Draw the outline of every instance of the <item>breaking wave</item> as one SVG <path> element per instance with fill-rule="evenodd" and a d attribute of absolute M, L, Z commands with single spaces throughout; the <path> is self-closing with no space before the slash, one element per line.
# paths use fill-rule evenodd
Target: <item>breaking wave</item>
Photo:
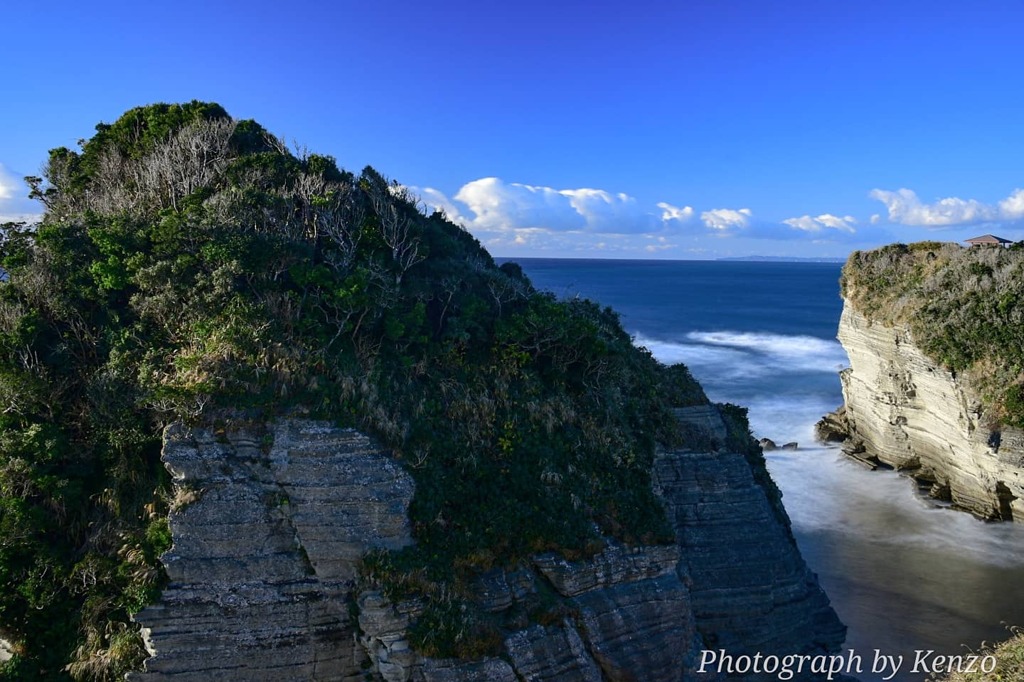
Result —
<path fill-rule="evenodd" d="M 687 338 L 705 346 L 730 348 L 750 352 L 760 356 L 784 362 L 778 369 L 786 371 L 817 371 L 834 372 L 846 365 L 847 359 L 845 352 L 837 341 L 820 339 L 812 336 L 720 331 L 721 332 L 692 332 L 687 334 Z"/>
<path fill-rule="evenodd" d="M 737 403 L 749 408 L 750 421 L 755 434 L 779 441 L 810 441 L 814 422 L 842 402 L 837 372 L 847 364 L 845 352 L 838 342 L 809 336 L 727 331 L 694 331 L 685 335 L 685 342 L 666 341 L 642 335 L 635 336 L 635 343 L 644 346 L 662 363 L 685 363 L 713 401 Z"/>
<path fill-rule="evenodd" d="M 810 371 L 834 374 L 847 364 L 846 354 L 839 343 L 810 336 L 792 336 L 764 333 L 718 331 L 710 332 L 695 331 L 685 335 L 686 341 L 667 341 L 640 335 L 635 336 L 635 344 L 648 348 L 656 358 L 665 363 L 685 362 L 696 373 L 742 380 L 779 373 L 805 372 Z"/>

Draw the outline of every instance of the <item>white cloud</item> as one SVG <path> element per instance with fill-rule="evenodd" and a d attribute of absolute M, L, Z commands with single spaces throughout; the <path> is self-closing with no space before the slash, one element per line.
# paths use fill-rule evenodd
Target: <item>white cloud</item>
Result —
<path fill-rule="evenodd" d="M 448 197 L 438 190 L 431 188 L 420 188 L 410 187 L 409 190 L 415 195 L 419 196 L 421 202 L 427 206 L 430 211 L 442 210 L 449 219 L 454 222 L 462 222 L 462 217 L 458 208 Z"/>
<path fill-rule="evenodd" d="M 964 225 L 995 221 L 1015 221 L 1024 219 L 1024 190 L 1016 189 L 1011 195 L 994 206 L 972 199 L 967 200 L 955 197 L 944 198 L 930 204 L 922 203 L 915 192 L 906 188 L 893 191 L 873 189 L 868 196 L 883 203 L 887 206 L 889 221 L 909 226 L 942 227 Z"/>
<path fill-rule="evenodd" d="M 828 214 L 822 214 L 815 219 L 826 227 L 843 231 L 850 232 L 856 231 L 853 226 L 858 222 L 851 216 L 845 216 L 841 217 Z"/>
<path fill-rule="evenodd" d="M 613 193 L 594 188 L 564 189 L 505 182 L 495 176 L 472 181 L 461 187 L 452 199 L 434 188 L 410 188 L 429 209 L 442 209 L 449 218 L 475 233 L 502 233 L 535 230 L 552 233 L 631 234 L 647 234 L 658 233 L 687 221 L 694 214 L 691 207 L 679 207 L 663 202 L 650 209 L 641 206 L 635 198 L 623 193 Z"/>
<path fill-rule="evenodd" d="M 659 202 L 656 206 L 662 210 L 661 220 L 666 223 L 670 221 L 686 222 L 693 218 L 694 210 L 690 205 L 681 208 L 674 206 L 666 202 Z"/>
<path fill-rule="evenodd" d="M 11 222 L 35 222 L 41 218 L 39 212 L 41 208 L 38 203 L 27 198 L 29 189 L 20 178 L 10 172 L 0 163 L 0 223 Z"/>
<path fill-rule="evenodd" d="M 37 223 L 43 218 L 42 214 L 38 213 L 20 213 L 6 212 L 0 209 L 0 224 L 11 222 L 18 223 L 26 223 L 30 224 Z"/>
<path fill-rule="evenodd" d="M 821 230 L 821 226 L 815 219 L 808 215 L 806 215 L 801 217 L 788 219 L 781 221 L 785 224 L 797 229 L 807 232 L 815 232 Z"/>
<path fill-rule="evenodd" d="M 570 204 L 585 220 L 587 230 L 598 233 L 622 233 L 651 232 L 661 228 L 660 221 L 655 215 L 640 208 L 634 198 L 622 193 L 613 195 L 597 189 L 560 190 L 560 194 L 569 198 Z"/>
<path fill-rule="evenodd" d="M 6 170 L 2 164 L 0 164 L 0 201 L 9 201 L 15 197 L 16 188 L 20 185 Z"/>
<path fill-rule="evenodd" d="M 1017 189 L 1007 198 L 999 203 L 999 210 L 1002 217 L 1009 220 L 1016 220 L 1024 218 L 1024 189 Z"/>
<path fill-rule="evenodd" d="M 653 239 L 654 243 L 650 243 L 643 247 L 647 253 L 656 253 L 673 249 L 675 249 L 679 244 L 672 243 L 664 236 L 659 236 L 655 238 L 648 236 L 648 239 Z"/>
<path fill-rule="evenodd" d="M 786 225 L 805 232 L 815 233 L 820 232 L 826 228 L 851 233 L 856 231 L 854 227 L 857 221 L 851 216 L 840 217 L 829 214 L 823 214 L 816 217 L 812 217 L 807 215 L 797 218 L 793 218 L 781 221 Z"/>
<path fill-rule="evenodd" d="M 734 229 L 741 229 L 749 226 L 752 215 L 752 211 L 747 208 L 737 210 L 729 209 L 714 209 L 707 211 L 701 213 L 701 219 L 707 227 L 724 232 Z"/>
<path fill-rule="evenodd" d="M 470 229 L 486 231 L 498 231 L 527 228 L 543 228 L 555 231 L 583 230 L 586 226 L 585 218 L 573 207 L 570 198 L 554 189 L 515 183 L 507 184 L 498 178 L 492 177 L 473 181 L 463 186 L 455 196 L 456 200 L 466 205 L 476 217 L 463 219 Z"/>
<path fill-rule="evenodd" d="M 490 249 L 503 255 L 537 255 L 597 252 L 661 256 L 686 253 L 686 249 L 711 238 L 726 237 L 745 248 L 767 241 L 797 243 L 840 244 L 873 244 L 891 240 L 887 227 L 875 224 L 880 218 L 861 222 L 849 215 L 826 213 L 796 217 L 780 222 L 759 221 L 751 208 L 714 208 L 702 211 L 689 205 L 679 205 L 663 201 L 644 206 L 633 196 L 595 188 L 561 189 L 546 186 L 507 182 L 497 177 L 485 177 L 464 184 L 452 197 L 434 188 L 409 188 L 428 209 L 439 209 L 472 233 Z M 1009 207 L 1024 215 L 1024 189 L 1006 201 Z M 890 193 L 908 205 L 925 209 L 913 194 Z"/>

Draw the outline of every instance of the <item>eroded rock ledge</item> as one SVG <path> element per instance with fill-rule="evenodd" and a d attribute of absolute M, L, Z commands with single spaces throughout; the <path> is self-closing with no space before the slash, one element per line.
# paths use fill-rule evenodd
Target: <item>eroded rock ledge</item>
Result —
<path fill-rule="evenodd" d="M 727 648 L 733 653 L 811 653 L 837 649 L 846 631 L 799 555 L 784 516 L 757 482 L 750 463 L 740 453 L 677 451 L 659 454 L 653 477 L 676 531 L 677 545 L 627 547 L 613 542 L 591 559 L 571 562 L 554 553 L 535 555 L 527 565 L 494 569 L 477 580 L 474 597 L 488 612 L 503 613 L 542 589 L 551 590 L 565 603 L 564 616 L 552 622 L 528 623 L 504 634 L 501 656 L 480 661 L 432 660 L 413 652 L 406 633 L 422 607 L 415 601 L 393 604 L 375 591 L 358 592 L 355 580 L 358 557 L 371 548 L 398 548 L 412 542 L 407 516 L 414 483 L 390 454 L 359 433 L 307 420 L 282 420 L 257 429 L 222 432 L 173 426 L 165 434 L 164 458 L 182 504 L 170 515 L 174 546 L 163 558 L 171 581 L 160 602 L 138 614 L 152 656 L 134 680 L 387 680 L 391 681 L 542 680 L 717 680 L 719 676 L 695 672 L 703 648 Z M 715 410 L 699 415 L 702 425 L 725 429 Z"/>
<path fill-rule="evenodd" d="M 984 518 L 1024 521 L 1024 433 L 1019 429 L 994 427 L 984 413 L 980 398 L 968 380 L 939 366 L 919 351 L 908 329 L 872 322 L 846 302 L 840 322 L 838 337 L 850 358 L 850 367 L 841 373 L 844 407 L 819 422 L 819 437 L 844 441 L 844 451 L 867 463 L 879 463 L 908 473 L 931 488 L 931 494 Z"/>

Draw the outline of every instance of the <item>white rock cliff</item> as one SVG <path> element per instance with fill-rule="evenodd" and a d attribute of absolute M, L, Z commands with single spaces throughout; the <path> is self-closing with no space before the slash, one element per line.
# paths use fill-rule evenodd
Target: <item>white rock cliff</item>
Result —
<path fill-rule="evenodd" d="M 967 378 L 945 369 L 919 351 L 907 327 L 891 327 L 872 321 L 845 301 L 837 336 L 849 356 L 850 367 L 841 373 L 847 436 L 847 451 L 860 459 L 877 462 L 905 471 L 923 483 L 932 483 L 932 494 L 982 517 L 1024 522 L 1024 432 L 990 423 L 978 394 Z"/>

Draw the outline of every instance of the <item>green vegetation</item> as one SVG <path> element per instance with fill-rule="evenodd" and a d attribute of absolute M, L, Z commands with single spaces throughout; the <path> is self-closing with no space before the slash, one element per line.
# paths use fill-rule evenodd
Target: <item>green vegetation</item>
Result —
<path fill-rule="evenodd" d="M 938 678 L 939 682 L 1019 682 L 1024 679 L 1024 634 L 1019 627 L 1009 627 L 1013 637 L 996 645 L 983 645 L 981 649 L 971 654 L 981 657 L 991 657 L 995 659 L 994 670 L 988 661 L 980 661 L 969 671 L 972 666 L 954 664 L 949 667 L 961 669 Z M 982 668 L 991 671 L 986 673 Z"/>
<path fill-rule="evenodd" d="M 1024 243 L 1018 242 L 1009 248 L 995 247 L 962 248 L 950 243 L 923 242 L 909 245 L 895 244 L 870 252 L 854 252 L 843 269 L 842 294 L 868 318 L 886 324 L 904 324 L 910 328 L 915 343 L 926 354 L 952 371 L 965 374 L 979 391 L 993 425 L 1000 423 L 1024 428 Z"/>
<path fill-rule="evenodd" d="M 438 213 L 425 217 L 402 187 L 367 167 L 359 176 L 340 170 L 329 156 L 292 153 L 253 121 L 234 121 L 217 105 L 196 102 L 135 108 L 82 143 L 81 150 L 53 149 L 45 174 L 29 183 L 48 209 L 39 227 L 8 223 L 0 232 L 0 265 L 10 276 L 0 287 L 0 628 L 18 652 L 1 670 L 6 679 L 119 679 L 145 657 L 132 615 L 157 596 L 164 579 L 157 558 L 171 543 L 166 518 L 173 494 L 159 458 L 161 428 L 176 420 L 259 419 L 298 412 L 367 430 L 392 447 L 417 481 L 411 512 L 416 545 L 405 551 L 366 557 L 364 580 L 427 600 L 419 646 L 450 656 L 487 651 L 495 636 L 485 617 L 464 609 L 466 580 L 494 565 L 511 565 L 533 552 L 552 549 L 574 558 L 600 549 L 600 533 L 629 542 L 669 542 L 672 536 L 649 481 L 656 444 L 677 445 L 682 435 L 670 407 L 706 400 L 684 367 L 666 368 L 632 344 L 613 311 L 586 301 L 561 302 L 534 290 L 516 264 L 496 265 L 473 237 Z"/>

